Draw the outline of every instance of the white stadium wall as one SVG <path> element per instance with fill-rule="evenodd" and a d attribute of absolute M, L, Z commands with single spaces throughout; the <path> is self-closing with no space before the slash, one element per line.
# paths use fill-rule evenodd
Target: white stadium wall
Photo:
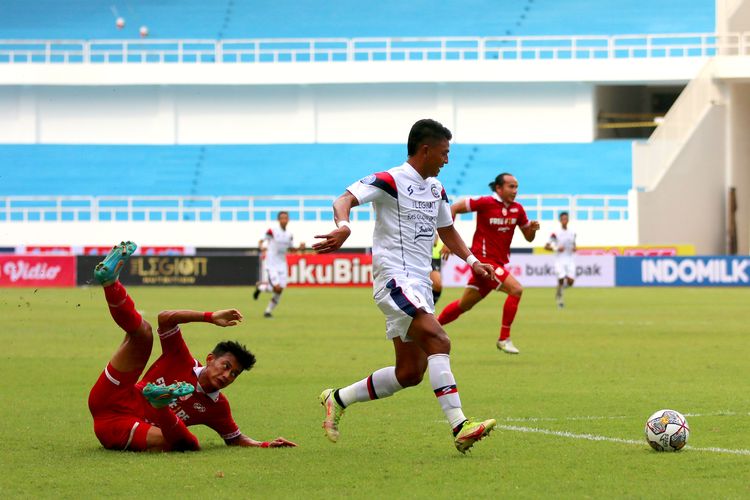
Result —
<path fill-rule="evenodd" d="M 11 247 L 21 244 L 32 246 L 109 246 L 114 242 L 129 238 L 143 246 L 163 246 L 180 245 L 196 247 L 237 248 L 255 247 L 269 226 L 269 222 L 129 222 L 76 223 L 59 222 L 7 223 L 0 223 L 0 247 Z M 629 246 L 637 244 L 637 227 L 629 221 L 575 221 L 575 229 L 578 234 L 577 242 L 579 246 Z M 295 236 L 295 242 L 304 242 L 309 246 L 316 242 L 315 235 L 330 231 L 334 226 L 330 223 L 291 221 L 289 228 Z M 346 243 L 346 247 L 368 247 L 372 245 L 373 222 L 357 222 L 352 225 L 353 233 Z M 513 243 L 513 248 L 526 248 L 543 246 L 552 231 L 557 230 L 558 224 L 544 221 L 536 239 L 530 245 L 517 230 Z M 466 242 L 470 242 L 476 224 L 470 221 L 456 221 L 456 227 Z"/>
<path fill-rule="evenodd" d="M 639 244 L 657 244 L 689 241 L 693 243 L 698 254 L 721 254 L 730 251 L 729 232 L 730 188 L 736 188 L 737 253 L 747 255 L 750 251 L 750 208 L 747 201 L 750 197 L 750 150 L 748 138 L 750 125 L 750 56 L 717 56 L 710 61 L 690 83 L 646 143 L 633 143 L 633 185 L 638 189 L 636 213 Z"/>
<path fill-rule="evenodd" d="M 296 85 L 114 86 L 0 86 L 0 143 L 158 144 L 315 143 L 404 143 L 403 132 L 419 117 L 434 117 L 454 131 L 454 140 L 461 143 L 588 142 L 594 139 L 594 102 L 592 85 L 580 83 L 392 83 L 388 84 L 344 84 Z"/>
<path fill-rule="evenodd" d="M 724 34 L 731 32 L 740 32 L 747 31 L 750 26 L 750 2 L 743 0 L 716 0 L 716 25 L 717 33 Z"/>
<path fill-rule="evenodd" d="M 730 93 L 732 105 L 730 109 L 729 124 L 730 148 L 729 153 L 728 186 L 736 188 L 737 209 L 736 213 L 737 245 L 740 253 L 750 253 L 750 82 L 732 84 L 730 88 Z"/>
<path fill-rule="evenodd" d="M 678 242 L 692 242 L 698 255 L 720 254 L 725 252 L 725 192 L 724 151 L 726 110 L 724 106 L 713 106 L 692 131 L 691 137 L 682 148 L 662 177 L 653 189 L 638 193 L 639 233 L 638 243 L 648 245 L 671 244 Z"/>

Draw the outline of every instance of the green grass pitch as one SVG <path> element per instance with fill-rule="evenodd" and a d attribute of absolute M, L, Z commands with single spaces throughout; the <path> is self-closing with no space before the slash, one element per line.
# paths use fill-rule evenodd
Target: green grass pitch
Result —
<path fill-rule="evenodd" d="M 111 320 L 100 289 L 0 289 L 2 379 L 0 441 L 0 497 L 5 498 L 189 498 L 227 496 L 245 498 L 492 498 L 711 497 L 750 497 L 750 347 L 748 323 L 749 289 L 569 289 L 566 310 L 555 308 L 552 289 L 527 289 L 514 326 L 514 340 L 522 353 L 514 357 L 495 349 L 502 297 L 495 294 L 447 328 L 452 341 L 452 365 L 467 416 L 497 418 L 499 428 L 464 457 L 454 449 L 450 432 L 427 381 L 388 399 L 352 406 L 342 419 L 340 443 L 328 443 L 320 426 L 323 411 L 316 399 L 323 388 L 348 384 L 393 361 L 393 347 L 384 337 L 384 322 L 367 289 L 289 289 L 271 321 L 261 317 L 268 295 L 253 303 L 250 288 L 129 288 L 145 318 L 153 320 L 160 309 L 183 308 L 202 310 L 236 307 L 245 313 L 245 322 L 231 330 L 200 323 L 182 328 L 193 354 L 201 359 L 222 338 L 240 339 L 258 355 L 258 365 L 225 390 L 243 433 L 263 440 L 281 435 L 299 443 L 296 449 L 230 449 L 208 428 L 191 427 L 203 444 L 201 453 L 143 454 L 102 450 L 94 435 L 86 402 L 89 390 L 123 336 Z M 642 437 L 645 418 L 660 408 L 673 408 L 685 414 L 691 427 L 690 448 L 674 454 L 653 452 Z M 458 297 L 460 289 L 445 290 L 439 307 Z"/>

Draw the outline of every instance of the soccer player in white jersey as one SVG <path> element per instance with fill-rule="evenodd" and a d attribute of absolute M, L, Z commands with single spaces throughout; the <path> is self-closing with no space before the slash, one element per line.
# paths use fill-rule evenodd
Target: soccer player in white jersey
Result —
<path fill-rule="evenodd" d="M 560 212 L 559 217 L 561 229 L 551 234 L 550 238 L 544 248 L 555 252 L 555 269 L 558 280 L 558 284 L 555 297 L 559 308 L 564 308 L 563 289 L 573 286 L 576 274 L 576 269 L 574 257 L 576 250 L 576 233 L 568 228 L 569 216 L 568 212 Z"/>
<path fill-rule="evenodd" d="M 485 279 L 494 279 L 494 269 L 473 256 L 454 227 L 447 195 L 436 177 L 443 166 L 448 162 L 450 131 L 435 120 L 425 119 L 414 123 L 408 138 L 408 159 L 404 164 L 366 177 L 352 184 L 333 204 L 336 228 L 312 247 L 319 253 L 328 253 L 339 249 L 351 233 L 349 218 L 351 208 L 372 201 L 376 215 L 373 243 L 374 300 L 385 316 L 387 338 L 392 340 L 395 348 L 395 366 L 381 368 L 362 380 L 338 389 L 326 389 L 319 395 L 326 412 L 323 428 L 329 440 L 335 443 L 339 437 L 338 423 L 346 408 L 355 403 L 385 398 L 404 388 L 419 385 L 428 367 L 430 384 L 452 429 L 456 448 L 463 453 L 495 428 L 496 420 L 472 420 L 465 418 L 450 363 L 450 339 L 435 318 L 430 279 L 432 249 L 436 230 L 444 244 L 472 267 L 473 272 Z"/>
<path fill-rule="evenodd" d="M 265 251 L 264 274 L 265 280 L 258 283 L 252 297 L 257 300 L 261 292 L 274 292 L 264 312 L 264 317 L 271 318 L 272 312 L 279 302 L 281 295 L 287 284 L 288 269 L 286 257 L 288 249 L 293 248 L 293 235 L 287 228 L 289 220 L 289 214 L 285 211 L 280 211 L 277 217 L 279 225 L 269 228 L 259 243 L 260 249 Z M 298 250 L 304 250 L 305 244 L 301 243 Z"/>

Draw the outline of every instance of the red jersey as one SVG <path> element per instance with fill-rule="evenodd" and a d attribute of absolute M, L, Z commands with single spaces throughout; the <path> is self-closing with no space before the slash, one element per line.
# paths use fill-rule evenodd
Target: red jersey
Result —
<path fill-rule="evenodd" d="M 213 429 L 226 441 L 242 435 L 232 416 L 228 399 L 218 391 L 206 394 L 198 383 L 198 376 L 204 368 L 192 355 L 184 341 L 179 326 L 175 326 L 172 330 L 159 333 L 163 354 L 153 363 L 136 387 L 139 391 L 149 382 L 167 385 L 180 381 L 188 382 L 194 385 L 196 389 L 192 394 L 180 398 L 170 405 L 170 409 L 188 426 L 197 425 L 205 425 Z M 155 422 L 154 408 L 142 397 L 143 402 L 144 416 L 150 423 Z"/>
<path fill-rule="evenodd" d="M 472 253 L 482 261 L 501 265 L 505 265 L 509 262 L 510 254 L 510 248 L 514 232 L 516 226 L 523 228 L 527 227 L 530 222 L 522 206 L 516 202 L 505 204 L 496 193 L 492 195 L 484 196 L 477 198 L 468 198 L 465 203 L 468 211 L 477 212 L 477 220 L 471 248 Z"/>

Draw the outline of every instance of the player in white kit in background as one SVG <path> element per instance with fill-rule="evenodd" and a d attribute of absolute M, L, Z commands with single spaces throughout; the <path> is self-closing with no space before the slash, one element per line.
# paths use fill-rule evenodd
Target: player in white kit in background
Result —
<path fill-rule="evenodd" d="M 576 268 L 574 256 L 576 251 L 576 233 L 568 228 L 569 218 L 568 212 L 562 212 L 558 215 L 561 226 L 560 230 L 552 233 L 549 240 L 544 248 L 555 252 L 555 269 L 558 281 L 558 284 L 555 297 L 559 308 L 564 308 L 563 289 L 573 286 L 576 275 Z"/>
<path fill-rule="evenodd" d="M 259 243 L 259 248 L 265 252 L 265 258 L 261 264 L 261 280 L 257 285 L 252 297 L 257 300 L 261 292 L 274 292 L 264 312 L 264 317 L 271 318 L 272 312 L 279 302 L 282 293 L 287 285 L 288 269 L 286 257 L 288 249 L 293 248 L 293 235 L 287 228 L 289 220 L 289 214 L 285 211 L 280 211 L 277 217 L 278 225 L 269 228 Z M 305 247 L 304 243 L 300 243 L 299 250 L 303 251 Z"/>
<path fill-rule="evenodd" d="M 473 256 L 454 227 L 447 195 L 436 177 L 448 160 L 450 131 L 434 120 L 425 119 L 414 123 L 409 134 L 406 163 L 386 171 L 370 175 L 352 184 L 334 203 L 334 219 L 338 228 L 328 234 L 315 237 L 324 239 L 312 248 L 322 254 L 339 249 L 351 233 L 349 218 L 352 207 L 372 202 L 376 215 L 373 237 L 373 288 L 375 302 L 385 316 L 386 337 L 394 342 L 395 365 L 379 369 L 360 381 L 335 389 L 325 389 L 319 397 L 326 413 L 323 427 L 329 440 L 336 442 L 339 438 L 339 421 L 345 409 L 354 404 L 387 397 L 407 387 L 418 385 L 429 367 L 429 382 L 452 430 L 455 447 L 463 454 L 497 425 L 494 419 L 481 420 L 467 419 L 464 415 L 455 379 L 450 366 L 450 340 L 434 316 L 434 305 L 430 278 L 432 247 L 437 233 L 448 248 L 472 267 L 473 272 L 485 279 L 494 279 L 494 268 Z M 422 420 L 425 431 L 430 429 Z"/>

